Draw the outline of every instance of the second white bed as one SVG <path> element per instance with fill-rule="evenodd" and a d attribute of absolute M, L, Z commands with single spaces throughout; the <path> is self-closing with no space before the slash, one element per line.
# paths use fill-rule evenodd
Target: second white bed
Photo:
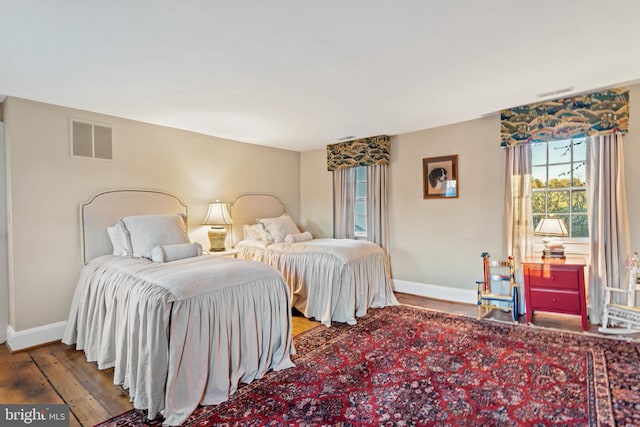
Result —
<path fill-rule="evenodd" d="M 232 215 L 234 219 L 233 233 L 239 258 L 262 262 L 278 269 L 284 276 L 289 286 L 291 297 L 291 305 L 306 317 L 315 319 L 328 326 L 334 321 L 355 324 L 358 317 L 364 316 L 370 307 L 375 308 L 399 304 L 392 290 L 387 253 L 377 245 L 369 241 L 348 239 L 316 239 L 292 243 L 279 242 L 273 243 L 244 239 L 243 225 L 255 223 L 258 218 L 278 217 L 284 213 L 284 206 L 277 197 L 267 194 L 246 194 L 237 197 L 231 205 Z"/>

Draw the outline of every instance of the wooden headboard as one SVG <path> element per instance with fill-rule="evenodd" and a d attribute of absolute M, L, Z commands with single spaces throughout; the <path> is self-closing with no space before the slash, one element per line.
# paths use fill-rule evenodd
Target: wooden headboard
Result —
<path fill-rule="evenodd" d="M 266 218 L 277 217 L 285 213 L 285 207 L 281 200 L 275 195 L 264 193 L 247 193 L 237 196 L 229 206 L 230 214 L 233 221 L 231 228 L 231 242 L 233 247 L 243 239 L 243 225 L 248 224 L 255 224 L 257 218 Z"/>
<path fill-rule="evenodd" d="M 171 215 L 180 214 L 187 215 L 187 206 L 175 196 L 161 191 L 137 189 L 123 189 L 106 191 L 95 194 L 86 202 L 80 204 L 82 259 L 83 265 L 95 257 L 112 253 L 113 249 L 107 233 L 107 227 L 114 225 L 122 217 L 132 215 L 167 214 Z"/>

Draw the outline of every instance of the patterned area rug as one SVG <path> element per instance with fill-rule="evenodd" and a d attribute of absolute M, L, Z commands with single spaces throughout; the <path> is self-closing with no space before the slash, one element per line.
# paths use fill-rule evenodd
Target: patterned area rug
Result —
<path fill-rule="evenodd" d="M 215 406 L 199 407 L 184 424 L 190 426 L 234 425 L 251 426 L 302 425 L 306 426 L 353 425 L 526 426 L 569 425 L 584 426 L 640 425 L 640 343 L 473 319 L 405 306 L 398 306 L 372 310 L 354 326 L 336 324 L 329 328 L 320 326 L 295 337 L 295 368 L 270 373 L 262 379 L 241 387 L 229 401 Z M 144 423 L 144 412 L 133 410 L 108 421 L 101 426 L 139 425 Z M 148 425 L 160 425 L 162 420 L 155 420 Z"/>

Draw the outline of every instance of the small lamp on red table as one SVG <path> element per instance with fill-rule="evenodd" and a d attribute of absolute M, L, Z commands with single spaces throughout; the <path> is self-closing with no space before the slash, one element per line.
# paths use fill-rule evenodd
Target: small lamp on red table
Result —
<path fill-rule="evenodd" d="M 561 237 L 565 237 L 569 235 L 565 224 L 562 219 L 554 217 L 548 217 L 540 220 L 534 232 L 535 235 L 546 236 L 542 239 L 545 246 L 542 253 L 542 258 L 547 259 L 565 259 L 564 249 L 564 245 Z"/>

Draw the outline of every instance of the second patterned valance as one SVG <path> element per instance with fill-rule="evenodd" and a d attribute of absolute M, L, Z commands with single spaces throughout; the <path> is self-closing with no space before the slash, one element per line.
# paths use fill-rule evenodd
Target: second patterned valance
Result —
<path fill-rule="evenodd" d="M 615 88 L 579 96 L 565 98 L 518 107 L 501 111 L 501 146 L 533 142 L 540 142 L 614 133 L 627 133 L 629 117 L 629 91 L 625 88 Z"/>
<path fill-rule="evenodd" d="M 327 146 L 327 170 L 332 171 L 338 169 L 360 166 L 379 165 L 383 164 L 388 165 L 390 161 L 390 137 L 385 135 L 376 136 L 338 143 Z"/>

